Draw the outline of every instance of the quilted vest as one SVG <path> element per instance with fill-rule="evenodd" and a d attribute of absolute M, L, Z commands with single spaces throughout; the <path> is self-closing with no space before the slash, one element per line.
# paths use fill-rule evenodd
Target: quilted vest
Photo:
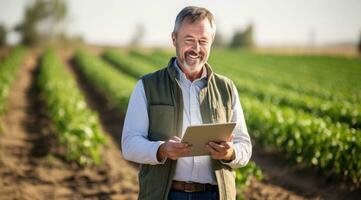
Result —
<path fill-rule="evenodd" d="M 167 67 L 153 73 L 142 76 L 142 80 L 147 100 L 147 105 L 149 122 L 148 139 L 151 141 L 166 141 L 175 136 L 181 137 L 183 117 L 183 101 L 181 89 L 178 82 L 178 76 L 177 71 L 174 65 L 175 60 L 174 56 L 169 62 Z M 207 75 L 207 85 L 199 92 L 200 108 L 203 123 L 219 123 L 230 122 L 232 118 L 232 114 L 233 82 L 227 78 L 213 72 L 210 66 L 206 63 Z M 167 200 L 174 174 L 177 161 L 168 159 L 164 164 L 154 165 L 143 164 L 140 169 L 139 176 L 140 192 L 138 198 L 142 200 Z M 212 165 L 217 181 L 219 189 L 220 200 L 234 200 L 236 197 L 235 172 L 228 166 L 223 164 L 217 160 L 213 160 Z"/>

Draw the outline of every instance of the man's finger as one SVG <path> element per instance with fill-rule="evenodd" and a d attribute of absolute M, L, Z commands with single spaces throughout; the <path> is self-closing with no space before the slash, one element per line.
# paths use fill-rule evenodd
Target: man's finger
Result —
<path fill-rule="evenodd" d="M 174 136 L 170 139 L 178 142 L 181 142 L 181 138 L 178 137 L 178 136 Z"/>
<path fill-rule="evenodd" d="M 227 142 L 222 142 L 221 145 L 224 146 L 225 149 L 227 149 L 231 148 L 230 144 Z"/>
<path fill-rule="evenodd" d="M 223 145 L 220 145 L 213 142 L 209 142 L 209 145 L 214 149 L 219 152 L 224 152 L 226 150 Z"/>
<path fill-rule="evenodd" d="M 187 147 L 189 148 L 173 148 L 171 152 L 170 153 L 171 156 L 173 160 L 178 159 L 178 158 L 186 155 L 191 151 L 191 147 Z"/>
<path fill-rule="evenodd" d="M 189 146 L 189 144 L 185 143 L 173 142 L 175 143 L 171 143 L 171 146 L 174 148 L 181 149 L 190 147 Z"/>
<path fill-rule="evenodd" d="M 233 142 L 234 137 L 234 133 L 233 135 L 232 133 L 228 139 L 228 142 Z"/>
<path fill-rule="evenodd" d="M 206 147 L 209 151 L 212 156 L 214 156 L 218 154 L 218 152 L 211 147 L 211 146 L 207 144 Z"/>

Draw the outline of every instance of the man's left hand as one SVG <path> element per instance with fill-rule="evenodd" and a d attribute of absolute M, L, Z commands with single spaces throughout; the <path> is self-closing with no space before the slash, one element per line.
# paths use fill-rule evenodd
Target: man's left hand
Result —
<path fill-rule="evenodd" d="M 212 158 L 218 160 L 223 160 L 227 162 L 229 162 L 235 159 L 235 154 L 233 144 L 233 136 L 232 134 L 227 142 L 216 143 L 214 142 L 209 142 L 206 146 L 207 148 L 210 152 Z"/>

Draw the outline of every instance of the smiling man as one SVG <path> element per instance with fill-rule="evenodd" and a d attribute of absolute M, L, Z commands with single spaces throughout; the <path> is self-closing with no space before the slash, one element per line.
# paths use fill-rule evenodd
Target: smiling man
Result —
<path fill-rule="evenodd" d="M 141 164 L 139 175 L 139 182 L 140 186 L 139 199 L 152 199 L 156 200 L 165 199 L 175 200 L 186 199 L 204 199 L 209 200 L 213 199 L 232 200 L 236 198 L 235 174 L 234 169 L 245 166 L 251 157 L 252 147 L 243 114 L 237 91 L 232 81 L 225 77 L 214 73 L 207 62 L 213 40 L 216 32 L 216 28 L 213 16 L 207 9 L 193 6 L 183 8 L 177 16 L 171 37 L 176 50 L 176 57 L 170 59 L 167 67 L 143 77 L 137 83 L 130 99 L 124 125 L 122 137 L 122 150 L 124 158 Z M 228 141 L 219 143 L 209 142 L 206 146 L 209 151 L 209 156 L 202 156 L 184 157 L 192 148 L 186 144 L 181 142 L 181 138 L 189 125 L 194 125 L 210 123 L 223 123 L 236 121 L 237 125 Z"/>

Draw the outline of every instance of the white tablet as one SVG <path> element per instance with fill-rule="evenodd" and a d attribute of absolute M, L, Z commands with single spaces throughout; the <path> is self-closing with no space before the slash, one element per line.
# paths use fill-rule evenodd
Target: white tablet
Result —
<path fill-rule="evenodd" d="M 231 135 L 236 125 L 236 123 L 218 123 L 216 124 L 209 124 L 195 125 L 187 127 L 186 131 L 182 139 L 182 143 L 187 143 L 191 145 L 192 145 L 192 151 L 187 155 L 185 157 L 193 156 L 197 156 L 208 155 L 210 154 L 208 150 L 205 145 L 211 141 L 216 142 L 218 142 L 227 141 L 228 139 Z"/>

